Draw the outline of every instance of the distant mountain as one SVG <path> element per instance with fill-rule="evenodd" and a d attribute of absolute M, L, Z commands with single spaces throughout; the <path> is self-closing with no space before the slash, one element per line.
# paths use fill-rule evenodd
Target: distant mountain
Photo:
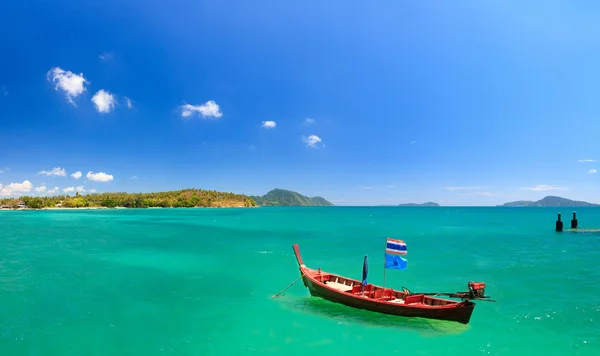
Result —
<path fill-rule="evenodd" d="M 406 207 L 437 207 L 441 206 L 437 203 L 431 202 L 427 202 L 425 203 L 420 204 L 416 203 L 412 203 L 400 204 L 397 206 Z"/>
<path fill-rule="evenodd" d="M 536 206 L 537 202 L 531 201 L 515 201 L 513 202 L 509 202 L 498 206 L 519 206 L 517 207 L 526 206 Z"/>
<path fill-rule="evenodd" d="M 296 192 L 282 189 L 274 189 L 261 197 L 259 196 L 250 196 L 259 206 L 333 206 L 332 203 L 321 197 L 307 197 Z"/>
<path fill-rule="evenodd" d="M 576 201 L 556 196 L 547 196 L 541 200 L 535 201 L 521 201 L 509 202 L 500 206 L 523 206 L 546 207 L 585 207 L 600 206 L 599 204 L 595 204 L 581 201 Z"/>

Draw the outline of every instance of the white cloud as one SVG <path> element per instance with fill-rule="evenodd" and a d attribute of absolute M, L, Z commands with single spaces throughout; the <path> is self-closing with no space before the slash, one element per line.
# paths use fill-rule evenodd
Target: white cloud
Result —
<path fill-rule="evenodd" d="M 305 121 L 305 123 L 310 124 L 311 124 L 315 123 L 315 119 L 310 118 L 306 118 Z"/>
<path fill-rule="evenodd" d="M 89 171 L 86 176 L 89 180 L 101 182 L 106 182 L 111 181 L 113 180 L 113 176 L 102 172 L 96 173 L 91 172 L 93 171 Z"/>
<path fill-rule="evenodd" d="M 43 186 L 37 187 L 36 186 L 35 190 L 37 193 L 41 193 L 46 191 L 47 189 L 47 187 L 42 185 Z"/>
<path fill-rule="evenodd" d="M 85 85 L 90 83 L 83 77 L 83 72 L 78 75 L 70 71 L 66 71 L 58 67 L 53 67 L 47 74 L 47 78 L 49 81 L 56 82 L 55 90 L 62 89 L 60 90 L 64 91 L 68 101 L 75 106 L 73 99 L 77 97 L 82 94 L 86 90 Z"/>
<path fill-rule="evenodd" d="M 264 128 L 270 129 L 271 128 L 275 128 L 276 126 L 276 122 L 274 121 L 263 121 L 261 126 Z"/>
<path fill-rule="evenodd" d="M 592 163 L 597 161 L 593 159 L 581 159 L 579 160 L 578 161 L 578 162 L 583 163 Z"/>
<path fill-rule="evenodd" d="M 302 137 L 303 142 L 308 146 L 306 147 L 316 147 L 318 143 L 322 142 L 322 139 L 315 135 L 311 135 L 307 137 Z"/>
<path fill-rule="evenodd" d="M 64 168 L 56 167 L 49 171 L 41 171 L 37 173 L 40 174 L 48 176 L 66 176 L 67 173 Z"/>
<path fill-rule="evenodd" d="M 105 89 L 101 89 L 92 97 L 91 101 L 95 104 L 96 110 L 100 113 L 109 113 L 114 107 L 117 102 L 115 96 L 109 92 L 104 90 Z"/>
<path fill-rule="evenodd" d="M 82 193 L 86 191 L 83 186 L 77 186 L 75 189 L 75 191 Z"/>
<path fill-rule="evenodd" d="M 94 189 L 90 189 L 89 188 L 88 193 L 95 193 L 98 192 Z"/>
<path fill-rule="evenodd" d="M 0 196 L 9 196 L 15 193 L 25 193 L 31 191 L 31 190 L 33 186 L 28 180 L 26 180 L 21 183 L 11 183 L 5 186 L 0 186 Z"/>
<path fill-rule="evenodd" d="M 76 172 L 72 174 L 71 173 L 71 177 L 72 177 L 77 180 L 81 178 L 82 174 L 80 171 L 78 171 Z"/>
<path fill-rule="evenodd" d="M 521 188 L 525 190 L 536 191 L 562 191 L 569 190 L 569 188 L 565 187 L 549 185 L 538 185 L 534 187 L 529 187 Z"/>
<path fill-rule="evenodd" d="M 181 115 L 183 118 L 187 118 L 191 116 L 195 113 L 197 113 L 203 117 L 208 117 L 219 118 L 222 116 L 222 112 L 220 112 L 220 108 L 218 104 L 212 100 L 208 100 L 205 104 L 196 106 L 188 104 L 183 105 L 180 107 L 181 111 Z"/>
<path fill-rule="evenodd" d="M 587 172 L 591 173 L 595 173 L 598 171 L 595 169 L 591 169 Z"/>
<path fill-rule="evenodd" d="M 455 186 L 451 187 L 446 187 L 445 190 L 452 191 L 457 191 L 474 190 L 478 190 L 482 189 L 481 187 L 473 186 Z"/>
<path fill-rule="evenodd" d="M 73 187 L 69 187 L 62 190 L 66 193 L 74 192 L 75 190 L 75 188 Z"/>
<path fill-rule="evenodd" d="M 131 99 L 125 96 L 126 97 L 124 97 L 126 101 L 126 105 L 128 109 L 132 109 L 133 108 L 132 101 Z"/>
<path fill-rule="evenodd" d="M 54 188 L 47 191 L 48 194 L 56 194 L 54 193 L 58 192 L 59 188 L 58 187 L 54 187 Z"/>
<path fill-rule="evenodd" d="M 137 178 L 134 174 L 134 176 L 130 177 L 130 180 L 137 180 Z"/>

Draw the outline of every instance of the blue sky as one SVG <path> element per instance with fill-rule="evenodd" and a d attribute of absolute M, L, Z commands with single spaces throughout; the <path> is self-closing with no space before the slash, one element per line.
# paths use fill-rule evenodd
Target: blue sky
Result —
<path fill-rule="evenodd" d="M 362 205 L 433 201 L 446 205 L 494 205 L 513 200 L 538 199 L 550 194 L 600 203 L 597 168 L 600 155 L 600 24 L 597 20 L 600 3 L 589 1 L 404 2 L 314 1 L 107 1 L 99 2 L 50 1 L 7 1 L 0 4 L 0 194 L 4 196 L 70 191 L 161 191 L 193 187 L 260 195 L 276 187 L 324 197 L 339 205 Z"/>

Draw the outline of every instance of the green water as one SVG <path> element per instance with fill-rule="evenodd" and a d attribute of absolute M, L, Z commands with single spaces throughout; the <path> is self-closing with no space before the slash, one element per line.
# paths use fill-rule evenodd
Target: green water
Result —
<path fill-rule="evenodd" d="M 507 355 L 600 355 L 600 233 L 554 233 L 557 208 L 330 208 L 172 209 L 81 211 L 0 211 L 0 355 L 222 355 L 267 354 L 306 355 L 326 354 Z M 360 279 L 364 254 L 370 261 L 369 283 L 382 283 L 384 240 L 386 236 L 404 239 L 408 247 L 408 270 L 387 272 L 387 286 L 405 286 L 414 291 L 463 291 L 469 279 L 487 282 L 487 291 L 498 303 L 478 302 L 469 325 L 441 321 L 387 316 L 349 308 L 311 297 L 301 283 L 295 284 L 283 298 L 270 298 L 299 276 L 291 245 L 299 242 L 305 264 Z M 600 227 L 600 209 L 580 208 L 578 212 L 581 227 Z"/>

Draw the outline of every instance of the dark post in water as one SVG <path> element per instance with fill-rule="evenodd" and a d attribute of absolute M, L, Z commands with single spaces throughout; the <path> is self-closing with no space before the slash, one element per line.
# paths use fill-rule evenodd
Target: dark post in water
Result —
<path fill-rule="evenodd" d="M 576 212 L 573 212 L 573 219 L 571 221 L 571 227 L 572 229 L 576 229 L 578 226 L 578 221 L 576 217 Z"/>
<path fill-rule="evenodd" d="M 556 231 L 558 232 L 562 232 L 563 230 L 563 222 L 561 220 L 561 213 L 558 213 L 558 220 L 556 222 Z"/>

